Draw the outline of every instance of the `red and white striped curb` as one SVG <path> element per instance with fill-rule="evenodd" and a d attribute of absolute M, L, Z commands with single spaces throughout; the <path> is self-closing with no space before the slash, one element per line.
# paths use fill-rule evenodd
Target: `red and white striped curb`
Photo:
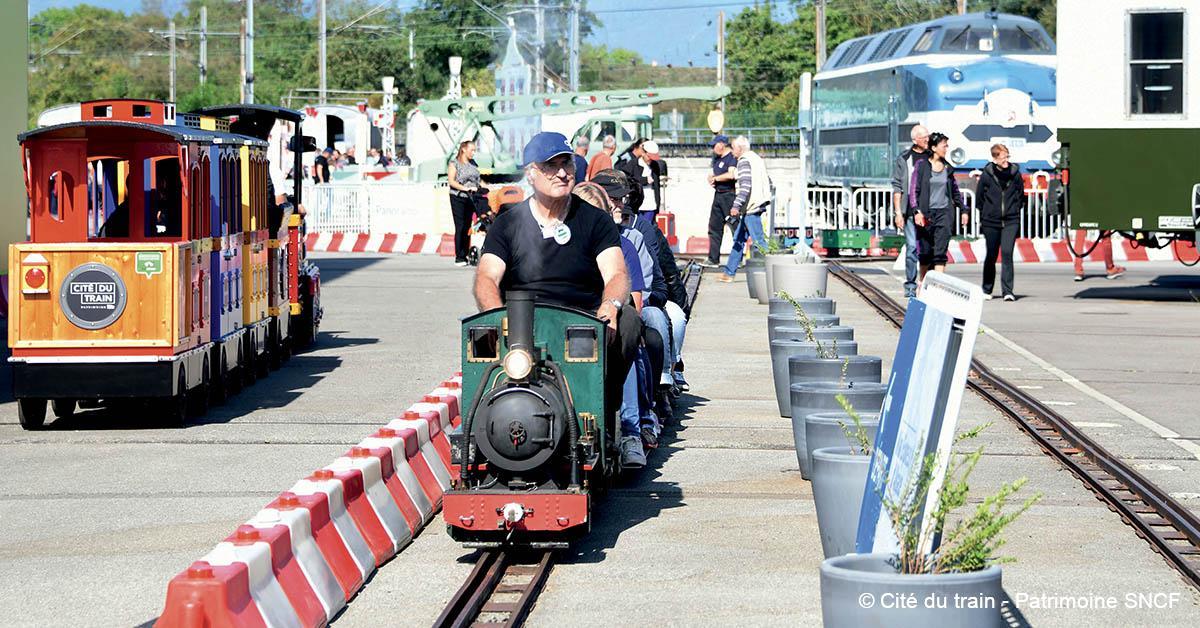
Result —
<path fill-rule="evenodd" d="M 1112 236 L 1113 259 L 1117 262 L 1176 261 L 1191 263 L 1197 259 L 1197 251 L 1194 244 L 1183 242 L 1161 248 L 1148 248 L 1128 239 Z M 1033 239 L 1021 238 L 1016 240 L 1014 251 L 1014 261 L 1023 263 L 1044 262 L 1071 262 L 1075 259 L 1067 242 L 1060 239 Z M 980 263 L 986 258 L 986 244 L 983 239 L 971 241 L 952 241 L 948 250 L 950 261 L 956 263 Z M 1103 255 L 1100 247 L 1093 248 L 1094 241 L 1088 240 L 1082 248 L 1075 247 L 1080 252 L 1091 250 L 1085 261 L 1094 262 L 1103 262 Z"/>
<path fill-rule="evenodd" d="M 306 246 L 308 251 L 321 252 L 415 254 L 435 254 L 443 256 L 454 256 L 453 234 L 402 234 L 386 233 L 382 234 L 330 232 L 319 233 L 309 232 L 306 236 Z"/>
<path fill-rule="evenodd" d="M 154 625 L 163 627 L 202 628 L 212 626 L 324 626 L 354 597 L 372 572 L 405 548 L 436 514 L 451 480 L 449 442 L 445 430 L 460 421 L 461 375 L 456 375 L 369 437 L 332 462 L 293 485 L 208 553 L 169 582 L 164 611 Z"/>

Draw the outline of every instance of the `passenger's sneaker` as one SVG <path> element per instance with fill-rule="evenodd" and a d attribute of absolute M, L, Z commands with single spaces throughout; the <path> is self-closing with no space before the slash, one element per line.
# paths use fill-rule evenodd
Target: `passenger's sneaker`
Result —
<path fill-rule="evenodd" d="M 1084 280 L 1084 278 L 1085 278 L 1083 274 L 1077 274 L 1073 277 L 1075 282 L 1080 282 Z"/>
<path fill-rule="evenodd" d="M 985 293 L 983 297 L 984 300 L 992 300 L 994 296 L 990 293 Z"/>
<path fill-rule="evenodd" d="M 648 449 L 657 449 L 659 444 L 658 435 L 654 428 L 650 426 L 643 426 L 641 429 L 641 438 L 645 448 Z"/>
<path fill-rule="evenodd" d="M 733 276 L 723 272 L 717 276 L 716 281 L 723 283 L 733 283 Z"/>
<path fill-rule="evenodd" d="M 717 262 L 712 261 L 707 259 L 700 262 L 699 261 L 699 265 L 704 268 L 719 268 L 720 266 L 719 261 Z"/>
<path fill-rule="evenodd" d="M 682 373 L 677 371 L 673 373 L 676 386 L 681 393 L 686 391 L 689 389 L 689 385 L 685 379 Z"/>
<path fill-rule="evenodd" d="M 627 436 L 622 438 L 620 447 L 621 451 L 621 463 L 623 468 L 629 469 L 642 468 L 646 465 L 647 461 L 643 446 L 642 439 L 638 436 Z"/>
<path fill-rule="evenodd" d="M 454 265 L 458 267 L 464 267 L 468 265 L 468 262 L 464 260 L 459 260 L 454 262 Z"/>
<path fill-rule="evenodd" d="M 1004 295 L 1003 300 L 1007 302 L 1014 302 L 1016 299 L 1014 295 L 1012 294 L 1008 294 Z"/>
<path fill-rule="evenodd" d="M 1108 269 L 1106 278 L 1110 280 L 1115 279 L 1124 275 L 1126 271 L 1126 268 L 1121 266 L 1114 266 L 1114 268 Z"/>

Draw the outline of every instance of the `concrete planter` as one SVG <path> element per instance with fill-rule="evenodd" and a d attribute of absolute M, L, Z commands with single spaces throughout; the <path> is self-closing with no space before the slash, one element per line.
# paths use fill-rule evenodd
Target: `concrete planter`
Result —
<path fill-rule="evenodd" d="M 749 289 L 753 290 L 757 299 L 759 304 L 766 305 L 770 296 L 767 286 L 766 274 L 765 269 L 759 272 L 755 272 L 747 276 L 747 282 L 752 285 Z"/>
<path fill-rule="evenodd" d="M 840 426 L 839 421 L 844 423 L 853 430 L 853 421 L 847 413 L 839 411 L 810 414 L 805 418 L 806 444 L 808 455 L 815 471 L 815 460 L 812 452 L 825 448 L 847 447 L 853 445 Z M 877 434 L 879 423 L 879 413 L 859 413 L 861 423 L 866 431 L 869 440 L 873 443 Z"/>
<path fill-rule="evenodd" d="M 836 314 L 836 303 L 833 299 L 826 297 L 795 298 L 805 313 L 810 316 L 820 314 Z M 769 303 L 769 315 L 782 314 L 795 316 L 795 307 L 787 300 L 776 298 L 772 293 Z"/>
<path fill-rule="evenodd" d="M 796 317 L 794 312 L 789 313 L 773 314 L 768 314 L 768 331 L 769 339 L 774 339 L 774 330 L 779 327 L 802 327 L 800 320 Z M 817 317 L 831 316 L 827 314 L 805 314 L 813 322 L 815 327 L 825 327 L 830 325 L 817 324 Z M 831 320 L 823 317 L 821 321 L 826 321 Z"/>
<path fill-rule="evenodd" d="M 759 298 L 755 279 L 755 275 L 763 275 L 762 282 L 765 288 L 765 266 L 749 266 L 745 270 L 746 282 L 748 289 L 749 297 L 756 300 Z"/>
<path fill-rule="evenodd" d="M 804 382 L 790 385 L 791 418 L 798 463 L 803 478 L 808 480 L 811 471 L 807 452 L 805 420 L 808 415 L 821 412 L 842 410 L 836 398 L 841 393 L 858 412 L 879 412 L 886 390 L 886 384 L 867 382 L 846 382 L 828 381 L 826 382 Z"/>
<path fill-rule="evenodd" d="M 837 340 L 839 344 L 854 338 L 854 331 L 852 327 L 839 325 L 814 325 L 813 332 L 813 339 L 822 342 Z M 782 338 L 778 331 L 782 328 L 797 329 L 801 330 L 800 340 L 807 340 L 807 332 L 801 327 L 796 326 L 779 324 L 772 326 L 769 320 L 768 331 L 770 340 L 774 341 Z"/>
<path fill-rule="evenodd" d="M 790 266 L 795 265 L 797 260 L 796 256 L 789 254 L 774 254 L 764 256 L 766 273 L 766 279 L 768 290 L 768 295 L 773 296 L 776 290 L 772 289 L 775 268 L 782 265 Z"/>
<path fill-rule="evenodd" d="M 789 358 L 789 379 L 792 384 L 804 382 L 828 382 L 837 381 L 878 383 L 882 381 L 882 362 L 879 356 L 860 355 L 844 356 L 836 358 L 823 358 L 815 356 L 800 355 Z M 821 329 L 814 329 L 814 336 Z M 843 366 L 845 366 L 845 373 L 843 378 Z"/>
<path fill-rule="evenodd" d="M 807 329 L 803 327 L 797 326 L 779 325 L 774 328 L 774 335 L 769 340 L 789 339 L 800 340 L 807 340 Z M 814 323 L 814 329 L 828 328 L 839 325 L 840 319 L 837 315 L 815 315 L 809 319 Z"/>
<path fill-rule="evenodd" d="M 859 518 L 869 467 L 870 456 L 855 452 L 848 445 L 818 449 L 812 452 L 812 488 L 824 558 L 854 553 Z"/>
<path fill-rule="evenodd" d="M 939 574 L 900 574 L 887 562 L 892 556 L 885 554 L 850 554 L 826 559 L 821 565 L 820 572 L 823 624 L 828 627 L 859 626 L 936 626 L 940 628 L 1000 628 L 1006 625 L 1000 610 L 1004 598 L 1001 567 L 992 566 L 978 572 Z M 969 608 L 970 604 L 956 603 L 956 599 L 978 603 L 991 608 Z M 913 608 L 897 602 L 914 599 Z"/>
<path fill-rule="evenodd" d="M 792 406 L 789 393 L 790 377 L 788 366 L 788 359 L 794 355 L 816 355 L 817 346 L 815 342 L 811 342 L 800 340 L 777 340 L 771 342 L 770 352 L 771 356 L 774 382 L 778 406 L 781 417 L 789 417 Z M 838 349 L 839 355 L 848 356 L 857 354 L 857 344 L 855 340 L 838 341 Z M 815 411 L 841 408 L 821 408 Z"/>
<path fill-rule="evenodd" d="M 768 266 L 768 290 L 772 296 L 781 291 L 785 291 L 794 298 L 807 297 L 824 297 L 827 293 L 827 268 L 825 264 L 784 264 L 773 266 Z"/>

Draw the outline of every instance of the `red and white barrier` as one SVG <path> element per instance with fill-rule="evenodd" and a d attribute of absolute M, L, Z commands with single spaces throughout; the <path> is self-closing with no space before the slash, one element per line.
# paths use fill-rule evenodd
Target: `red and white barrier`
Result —
<path fill-rule="evenodd" d="M 445 429 L 458 422 L 461 405 L 461 374 L 454 375 L 404 413 L 327 465 L 293 485 L 198 561 L 170 580 L 164 609 L 155 626 L 194 628 L 217 626 L 323 626 L 348 603 L 377 568 L 403 550 L 438 512 L 444 492 L 450 488 L 450 448 Z"/>
<path fill-rule="evenodd" d="M 377 233 L 309 232 L 306 236 L 306 246 L 308 251 L 323 252 L 413 254 L 422 254 L 446 256 L 454 256 L 453 234 L 433 234 L 417 233 L 413 234 Z"/>

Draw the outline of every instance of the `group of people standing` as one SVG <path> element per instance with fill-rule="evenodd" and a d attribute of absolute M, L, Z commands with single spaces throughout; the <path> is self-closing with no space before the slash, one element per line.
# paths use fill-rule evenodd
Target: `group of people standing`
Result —
<path fill-rule="evenodd" d="M 716 281 L 731 283 L 743 258 L 743 243 L 749 238 L 757 248 L 764 249 L 767 245 L 762 219 L 772 200 L 771 182 L 763 159 L 752 150 L 748 138 L 740 135 L 731 141 L 727 135 L 717 134 L 710 143 L 713 151 L 712 172 L 706 179 L 714 191 L 708 228 L 709 252 L 703 265 L 712 268 L 723 268 Z M 719 258 L 726 225 L 731 229 L 734 245 L 724 267 L 720 267 Z"/>

